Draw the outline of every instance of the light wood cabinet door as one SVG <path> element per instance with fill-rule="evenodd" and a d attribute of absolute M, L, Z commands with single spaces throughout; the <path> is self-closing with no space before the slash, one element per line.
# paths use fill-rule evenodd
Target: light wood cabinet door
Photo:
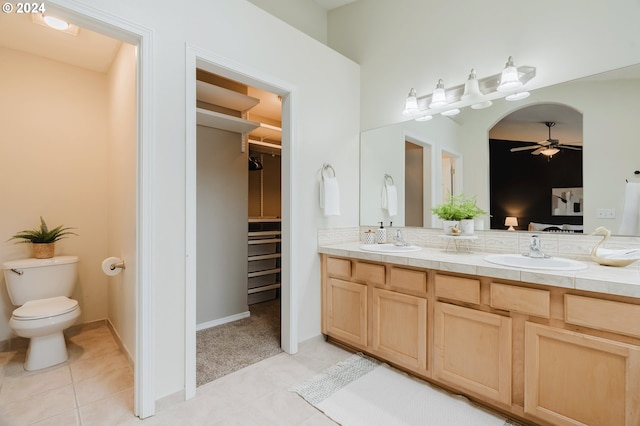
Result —
<path fill-rule="evenodd" d="M 512 361 L 512 320 L 508 317 L 440 302 L 435 302 L 434 321 L 434 355 L 433 376 L 460 389 L 471 391 L 483 399 L 496 401 L 507 405 L 511 405 Z"/>
<path fill-rule="evenodd" d="M 557 425 L 618 425 L 635 426 L 640 425 L 640 347 L 571 331 L 528 322 L 525 326 L 525 412 Z"/>
<path fill-rule="evenodd" d="M 336 337 L 344 342 L 364 349 L 367 345 L 367 286 L 365 285 L 328 277 L 326 281 L 325 310 L 326 316 L 326 331 L 328 335 Z"/>
<path fill-rule="evenodd" d="M 372 316 L 373 326 L 372 330 L 373 352 L 392 363 L 425 373 L 427 366 L 427 299 L 377 288 L 373 288 L 373 309 Z"/>

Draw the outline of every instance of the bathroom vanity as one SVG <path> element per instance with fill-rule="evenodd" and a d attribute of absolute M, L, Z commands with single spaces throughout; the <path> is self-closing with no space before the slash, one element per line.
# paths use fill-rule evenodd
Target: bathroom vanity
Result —
<path fill-rule="evenodd" d="M 575 272 L 529 271 L 489 264 L 483 260 L 483 254 L 448 255 L 437 249 L 426 249 L 417 253 L 382 255 L 362 252 L 354 242 L 319 247 L 322 272 L 322 332 L 331 340 L 369 354 L 456 393 L 463 394 L 480 403 L 533 424 L 550 425 L 640 425 L 640 292 L 639 270 L 610 269 L 591 263 L 587 270 Z"/>

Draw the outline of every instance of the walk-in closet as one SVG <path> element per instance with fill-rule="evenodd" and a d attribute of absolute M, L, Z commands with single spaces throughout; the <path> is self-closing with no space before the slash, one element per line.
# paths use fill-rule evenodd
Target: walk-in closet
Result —
<path fill-rule="evenodd" d="M 280 352 L 280 306 L 282 251 L 281 198 L 281 132 L 282 101 L 277 95 L 198 69 L 196 73 L 197 161 L 197 272 L 196 299 L 197 385 L 203 384 L 267 357 Z"/>

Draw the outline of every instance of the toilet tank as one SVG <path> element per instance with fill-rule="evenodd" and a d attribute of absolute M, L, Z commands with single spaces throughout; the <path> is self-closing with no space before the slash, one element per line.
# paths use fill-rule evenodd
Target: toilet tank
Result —
<path fill-rule="evenodd" d="M 58 296 L 70 297 L 73 292 L 77 278 L 78 256 L 57 256 L 49 259 L 37 259 L 33 258 L 18 260 L 8 261 L 3 264 L 3 269 L 7 290 L 12 303 L 17 306 L 22 305 L 28 301 Z"/>

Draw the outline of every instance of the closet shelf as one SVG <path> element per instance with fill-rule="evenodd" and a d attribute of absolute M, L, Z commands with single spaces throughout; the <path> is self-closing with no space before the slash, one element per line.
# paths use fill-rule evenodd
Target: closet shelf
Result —
<path fill-rule="evenodd" d="M 248 219 L 249 224 L 250 223 L 279 223 L 281 222 L 281 218 L 270 217 L 262 218 L 253 217 Z"/>
<path fill-rule="evenodd" d="M 228 115 L 211 111 L 201 108 L 196 108 L 197 122 L 198 125 L 220 129 L 238 133 L 249 133 L 260 125 L 259 123 Z"/>
<path fill-rule="evenodd" d="M 244 112 L 259 104 L 260 100 L 231 90 L 201 81 L 196 81 L 196 91 L 197 99 L 207 103 L 220 106 L 237 111 Z"/>
<path fill-rule="evenodd" d="M 281 283 L 277 283 L 269 285 L 251 289 L 248 290 L 248 294 L 253 294 L 265 291 L 277 289 L 281 287 Z"/>
<path fill-rule="evenodd" d="M 271 269 L 253 272 L 248 273 L 248 278 L 251 278 L 278 273 L 282 272 L 280 268 L 275 268 Z"/>
<path fill-rule="evenodd" d="M 273 230 L 269 231 L 258 231 L 248 232 L 248 236 L 251 237 L 266 236 L 270 236 L 281 235 L 281 231 L 277 230 Z"/>
<path fill-rule="evenodd" d="M 274 259 L 281 258 L 281 253 L 273 253 L 271 254 L 248 256 L 248 262 L 261 260 Z"/>
<path fill-rule="evenodd" d="M 273 238 L 275 239 L 265 239 L 253 240 L 249 240 L 248 243 L 250 245 L 262 244 L 273 243 L 277 243 L 281 242 L 281 239 L 277 238 Z"/>

